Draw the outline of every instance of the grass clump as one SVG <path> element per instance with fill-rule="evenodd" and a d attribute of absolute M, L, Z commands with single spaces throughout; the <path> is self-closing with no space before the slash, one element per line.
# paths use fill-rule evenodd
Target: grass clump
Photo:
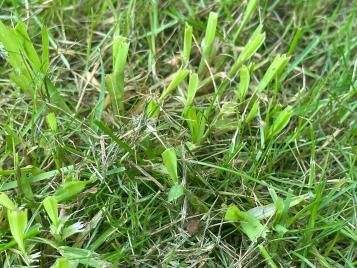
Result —
<path fill-rule="evenodd" d="M 179 2 L 147 1 L 85 1 L 54 1 L 25 3 L 6 1 L 0 4 L 0 74 L 0 259 L 1 267 L 133 267 L 354 267 L 356 263 L 356 152 L 355 148 L 356 130 L 356 3 L 349 1 L 308 1 L 264 2 L 251 0 L 240 3 L 233 1 L 184 1 Z"/>

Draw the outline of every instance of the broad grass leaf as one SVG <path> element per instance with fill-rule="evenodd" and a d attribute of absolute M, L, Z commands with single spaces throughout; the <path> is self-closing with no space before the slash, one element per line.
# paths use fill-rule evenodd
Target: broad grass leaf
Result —
<path fill-rule="evenodd" d="M 39 57 L 27 32 L 26 26 L 23 22 L 19 22 L 16 26 L 15 29 L 17 33 L 17 40 L 21 43 L 28 61 L 32 67 L 33 70 L 39 71 L 41 68 L 41 61 Z"/>
<path fill-rule="evenodd" d="M 67 258 L 60 258 L 56 260 L 55 264 L 52 265 L 51 268 L 72 268 L 72 267 L 69 262 Z"/>
<path fill-rule="evenodd" d="M 175 149 L 173 148 L 167 148 L 162 154 L 162 156 L 163 162 L 170 177 L 174 183 L 178 183 L 177 163 L 177 159 Z"/>
<path fill-rule="evenodd" d="M 240 223 L 240 226 L 242 230 L 249 238 L 252 242 L 256 242 L 259 237 L 261 237 L 265 238 L 267 234 L 267 227 L 261 224 L 259 220 L 255 217 L 250 214 L 249 213 L 240 211 L 238 207 L 234 205 L 228 208 L 225 215 L 225 220 L 229 221 L 238 222 Z"/>
<path fill-rule="evenodd" d="M 88 183 L 90 183 L 90 181 L 67 181 L 55 192 L 54 197 L 55 198 L 57 202 L 63 202 L 75 197 L 81 192 L 83 191 Z"/>
<path fill-rule="evenodd" d="M 195 73 L 191 73 L 189 80 L 188 88 L 187 93 L 187 97 L 185 105 L 185 109 L 186 111 L 188 107 L 191 106 L 191 105 L 193 101 L 195 96 L 198 89 L 199 83 L 199 79 L 197 74 Z"/>
<path fill-rule="evenodd" d="M 243 65 L 240 69 L 240 80 L 237 94 L 239 101 L 241 101 L 242 102 L 246 96 L 248 91 L 250 81 L 250 77 L 249 70 L 246 66 Z"/>
<path fill-rule="evenodd" d="M 212 58 L 212 53 L 216 31 L 218 16 L 218 14 L 214 12 L 210 12 L 206 28 L 205 36 L 202 42 L 201 46 L 202 54 L 201 59 L 198 70 L 198 75 L 201 76 L 205 71 L 207 67 L 206 65 L 207 63 L 209 64 Z"/>
<path fill-rule="evenodd" d="M 198 110 L 194 107 L 190 107 L 184 114 L 184 117 L 189 127 L 191 135 L 192 141 L 195 144 L 199 144 L 201 143 L 204 136 L 205 129 L 206 123 L 206 119 L 204 113 Z"/>
<path fill-rule="evenodd" d="M 238 42 L 237 41 L 244 27 L 250 18 L 251 18 L 258 3 L 258 0 L 249 0 L 246 7 L 242 21 L 241 20 L 239 28 L 234 37 L 234 42 Z"/>
<path fill-rule="evenodd" d="M 129 44 L 126 39 L 120 36 L 114 37 L 113 46 L 113 69 L 112 74 L 107 76 L 105 80 L 107 89 L 109 93 L 114 112 L 118 115 L 124 111 L 124 72 L 128 54 L 129 48 Z"/>
<path fill-rule="evenodd" d="M 290 57 L 288 57 L 284 54 L 282 55 L 278 55 L 276 56 L 266 72 L 263 77 L 260 81 L 257 87 L 257 91 L 261 92 L 262 91 L 265 89 L 270 82 L 277 74 L 282 72 L 283 69 L 289 61 Z"/>
<path fill-rule="evenodd" d="M 244 47 L 238 58 L 233 65 L 228 75 L 230 78 L 234 77 L 241 66 L 252 57 L 261 46 L 264 42 L 265 38 L 265 33 L 262 32 L 262 25 L 259 25 L 250 38 L 247 43 Z"/>
<path fill-rule="evenodd" d="M 48 126 L 53 133 L 57 133 L 58 128 L 57 124 L 57 120 L 55 114 L 53 113 L 49 113 L 46 117 L 46 122 Z"/>
<path fill-rule="evenodd" d="M 73 235 L 74 234 L 79 233 L 83 231 L 83 227 L 84 227 L 83 223 L 79 222 L 75 222 L 77 223 L 72 224 L 69 226 L 64 228 L 62 231 L 61 235 L 63 240 L 64 240 Z"/>
<path fill-rule="evenodd" d="M 70 111 L 64 100 L 57 89 L 47 76 L 47 67 L 45 71 L 44 67 L 48 66 L 48 47 L 45 32 L 42 36 L 43 40 L 43 58 L 44 62 L 40 59 L 28 34 L 25 24 L 20 21 L 14 29 L 13 29 L 4 25 L 1 21 L 0 24 L 0 41 L 8 53 L 8 57 L 6 59 L 15 71 L 10 73 L 10 77 L 21 89 L 35 99 L 35 90 L 40 84 L 42 94 L 45 95 L 50 102 L 58 106 L 67 112 Z"/>
<path fill-rule="evenodd" d="M 58 210 L 58 206 L 56 198 L 51 196 L 49 196 L 45 198 L 42 203 L 43 203 L 45 209 L 49 217 L 54 225 L 57 225 L 59 221 Z"/>
<path fill-rule="evenodd" d="M 157 119 L 159 117 L 160 111 L 160 105 L 157 101 L 153 100 L 150 100 L 146 107 L 145 112 L 147 117 L 149 118 L 153 118 Z"/>
<path fill-rule="evenodd" d="M 20 250 L 24 253 L 26 253 L 25 249 L 24 240 L 24 235 L 27 223 L 27 210 L 20 210 L 18 209 L 14 210 L 10 210 L 10 208 L 7 212 L 8 219 L 11 233 L 14 239 L 18 245 Z"/>
<path fill-rule="evenodd" d="M 129 43 L 127 42 L 126 38 L 119 36 L 114 38 L 113 45 L 113 72 L 114 74 L 118 73 L 122 73 L 124 72 L 128 54 L 129 47 Z"/>
<path fill-rule="evenodd" d="M 61 255 L 66 258 L 70 261 L 76 261 L 83 265 L 90 267 L 99 268 L 106 268 L 113 267 L 112 264 L 111 264 L 104 260 L 102 260 L 98 254 L 90 250 L 66 246 L 62 246 L 58 248 L 58 249 Z"/>
<path fill-rule="evenodd" d="M 183 185 L 179 184 L 175 184 L 170 190 L 168 194 L 168 201 L 170 202 L 174 201 L 179 198 L 184 194 L 184 189 Z"/>
<path fill-rule="evenodd" d="M 248 123 L 254 119 L 256 117 L 259 110 L 259 100 L 257 99 L 252 106 L 248 114 L 245 119 L 245 122 Z"/>
<path fill-rule="evenodd" d="M 160 102 L 164 100 L 175 88 L 183 82 L 187 75 L 188 75 L 189 71 L 184 69 L 180 69 L 174 74 L 173 79 L 168 86 L 162 93 L 159 100 Z"/>
<path fill-rule="evenodd" d="M 292 107 L 289 106 L 284 109 L 284 110 L 279 112 L 276 118 L 269 129 L 268 138 L 272 138 L 279 134 L 287 125 L 289 122 L 292 115 Z"/>
<path fill-rule="evenodd" d="M 47 27 L 42 27 L 41 31 L 42 41 L 42 46 L 41 65 L 41 69 L 43 73 L 47 73 L 50 61 L 49 58 L 49 38 L 48 31 Z"/>
<path fill-rule="evenodd" d="M 183 56 L 183 60 L 186 65 L 189 63 L 191 51 L 192 43 L 192 27 L 188 24 L 187 23 L 185 27 L 184 40 Z"/>
<path fill-rule="evenodd" d="M 8 196 L 6 193 L 1 192 L 0 195 L 0 205 L 10 210 L 16 210 L 17 208 L 17 207 L 13 202 Z"/>

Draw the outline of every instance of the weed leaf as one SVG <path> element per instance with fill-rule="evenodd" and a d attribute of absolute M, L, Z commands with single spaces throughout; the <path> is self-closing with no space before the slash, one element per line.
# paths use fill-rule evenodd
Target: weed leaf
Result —
<path fill-rule="evenodd" d="M 19 210 L 21 209 L 11 210 L 9 209 L 7 212 L 8 219 L 11 233 L 16 242 L 23 253 L 26 253 L 25 249 L 24 240 L 24 235 L 27 223 L 27 210 Z"/>
<path fill-rule="evenodd" d="M 57 225 L 59 223 L 58 208 L 57 204 L 57 200 L 55 197 L 49 196 L 43 200 L 43 204 L 46 211 L 48 215 L 51 220 L 53 225 Z"/>
<path fill-rule="evenodd" d="M 240 211 L 238 207 L 234 205 L 231 205 L 227 210 L 225 216 L 225 220 L 235 222 L 240 222 L 240 225 L 243 231 L 249 238 L 252 242 L 256 242 L 259 237 L 266 237 L 267 233 L 267 228 L 261 224 L 259 220 L 255 217 L 250 214 L 249 213 Z"/>
<path fill-rule="evenodd" d="M 176 153 L 174 148 L 167 148 L 162 154 L 162 156 L 163 162 L 170 177 L 174 183 L 178 183 L 177 163 Z"/>
<path fill-rule="evenodd" d="M 184 187 L 180 184 L 175 184 L 170 190 L 168 194 L 168 201 L 170 202 L 174 201 L 179 198 L 184 194 Z"/>
<path fill-rule="evenodd" d="M 0 196 L 0 205 L 10 210 L 16 210 L 17 208 L 17 207 L 11 200 L 6 193 L 2 193 L 1 191 Z"/>

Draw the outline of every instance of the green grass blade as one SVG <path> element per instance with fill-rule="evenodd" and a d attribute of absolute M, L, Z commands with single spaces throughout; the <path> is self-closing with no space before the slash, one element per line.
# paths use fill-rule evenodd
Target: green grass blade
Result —
<path fill-rule="evenodd" d="M 10 210 L 16 210 L 17 208 L 17 207 L 11 200 L 6 193 L 2 193 L 1 191 L 0 196 L 0 205 Z"/>
<path fill-rule="evenodd" d="M 70 200 L 70 199 L 75 197 L 85 189 L 86 185 L 90 183 L 90 181 L 67 181 L 55 192 L 54 197 L 57 203 L 58 202 L 62 202 Z"/>
<path fill-rule="evenodd" d="M 7 214 L 10 228 L 11 232 L 12 235 L 18 245 L 20 250 L 24 253 L 26 254 L 25 246 L 24 241 L 24 235 L 27 224 L 27 210 L 21 210 L 18 209 L 14 210 L 8 210 Z"/>
<path fill-rule="evenodd" d="M 182 196 L 183 194 L 184 196 L 184 187 L 180 184 L 174 184 L 176 185 L 172 186 L 168 194 L 168 202 L 171 202 L 176 200 Z"/>
<path fill-rule="evenodd" d="M 178 182 L 177 163 L 176 152 L 174 148 L 167 148 L 162 154 L 162 156 L 163 162 L 170 177 L 175 184 L 179 183 Z"/>
<path fill-rule="evenodd" d="M 162 102 L 176 87 L 182 83 L 189 73 L 189 71 L 184 69 L 179 69 L 173 76 L 173 78 L 167 88 L 165 88 L 161 95 L 159 99 L 159 102 Z"/>
<path fill-rule="evenodd" d="M 111 100 L 114 112 L 117 115 L 121 114 L 124 110 L 124 72 L 128 54 L 129 48 L 129 44 L 124 37 L 115 37 L 113 43 L 113 70 L 112 74 L 106 77 L 106 84 Z"/>
<path fill-rule="evenodd" d="M 249 0 L 246 7 L 242 21 L 241 20 L 240 25 L 234 37 L 233 42 L 236 43 L 244 27 L 252 16 L 257 6 L 258 2 L 258 0 Z"/>
<path fill-rule="evenodd" d="M 47 196 L 42 202 L 45 209 L 49 217 L 54 225 L 57 225 L 59 222 L 58 210 L 57 199 L 51 196 Z"/>
<path fill-rule="evenodd" d="M 236 94 L 237 95 L 237 99 L 241 102 L 244 100 L 248 92 L 249 85 L 250 81 L 250 77 L 249 70 L 246 66 L 243 65 L 240 69 L 240 81 L 238 90 Z"/>
<path fill-rule="evenodd" d="M 278 135 L 287 125 L 289 122 L 292 115 L 292 107 L 288 107 L 283 110 L 284 111 L 279 112 L 276 118 L 270 128 L 268 134 L 267 138 L 269 139 L 274 137 Z"/>
<path fill-rule="evenodd" d="M 192 27 L 188 24 L 186 24 L 185 29 L 184 36 L 184 40 L 183 57 L 183 61 L 185 65 L 187 65 L 189 64 L 191 51 L 192 45 Z"/>
<path fill-rule="evenodd" d="M 49 40 L 48 31 L 47 27 L 42 27 L 41 31 L 42 37 L 42 48 L 41 65 L 41 69 L 43 73 L 47 73 L 49 66 L 50 61 L 49 58 Z"/>
<path fill-rule="evenodd" d="M 15 28 L 17 35 L 17 41 L 20 42 L 23 48 L 24 55 L 32 67 L 32 70 L 37 71 L 41 70 L 41 62 L 39 57 L 29 36 L 27 32 L 26 26 L 21 22 L 19 22 Z"/>
<path fill-rule="evenodd" d="M 282 70 L 286 65 L 290 59 L 290 57 L 288 57 L 284 54 L 285 55 L 278 55 L 276 56 L 266 72 L 261 80 L 258 85 L 257 90 L 258 92 L 262 92 L 268 85 L 275 76 L 276 75 L 280 72 L 282 71 Z"/>
<path fill-rule="evenodd" d="M 56 134 L 58 130 L 58 128 L 56 116 L 54 113 L 49 113 L 46 117 L 46 122 L 49 128 L 52 132 L 52 133 Z"/>
<path fill-rule="evenodd" d="M 257 115 L 259 110 L 259 99 L 257 99 L 252 106 L 249 112 L 245 118 L 245 122 L 248 123 L 252 121 Z"/>
<path fill-rule="evenodd" d="M 55 264 L 52 265 L 51 268 L 71 268 L 71 266 L 67 258 L 60 258 L 56 260 Z"/>
<path fill-rule="evenodd" d="M 198 89 L 199 83 L 199 79 L 197 74 L 193 73 L 191 73 L 189 80 L 188 88 L 187 93 L 187 97 L 186 99 L 184 111 L 188 109 L 188 107 L 190 107 L 193 102 L 195 96 Z"/>
<path fill-rule="evenodd" d="M 234 63 L 230 71 L 229 72 L 228 77 L 233 78 L 236 74 L 241 66 L 253 56 L 262 45 L 264 43 L 265 39 L 265 34 L 262 30 L 262 25 L 259 25 L 250 38 L 237 59 Z"/>
<path fill-rule="evenodd" d="M 210 64 L 211 60 L 211 54 L 213 49 L 216 32 L 217 22 L 218 18 L 218 14 L 213 12 L 212 11 L 209 15 L 209 16 L 206 29 L 205 36 L 202 42 L 201 49 L 201 60 L 199 65 L 198 72 L 199 77 L 201 77 L 206 70 L 207 66 L 207 64 Z"/>

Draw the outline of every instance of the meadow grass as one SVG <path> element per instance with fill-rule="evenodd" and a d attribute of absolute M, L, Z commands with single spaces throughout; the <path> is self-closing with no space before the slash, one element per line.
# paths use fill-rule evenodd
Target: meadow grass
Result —
<path fill-rule="evenodd" d="M 220 1 L 140 1 L 82 0 L 24 1 L 0 1 L 0 259 L 1 267 L 299 267 L 353 267 L 357 265 L 356 236 L 356 140 L 357 4 L 356 0 Z"/>

